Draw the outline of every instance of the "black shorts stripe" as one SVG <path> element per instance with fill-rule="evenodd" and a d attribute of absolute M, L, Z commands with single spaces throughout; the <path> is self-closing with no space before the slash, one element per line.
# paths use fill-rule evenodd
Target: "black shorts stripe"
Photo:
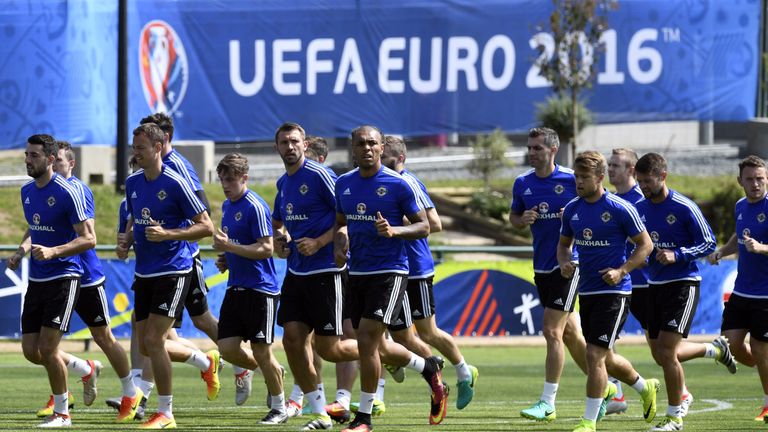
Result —
<path fill-rule="evenodd" d="M 575 269 L 574 273 L 569 285 L 567 298 L 564 307 L 565 310 L 570 310 L 573 306 L 574 300 L 576 296 L 578 286 L 579 278 L 579 270 L 578 265 Z"/>
<path fill-rule="evenodd" d="M 625 313 L 627 298 L 623 296 L 620 300 L 620 307 L 617 319 L 611 336 L 609 342 L 608 349 L 613 349 L 614 344 L 617 337 L 621 329 L 623 321 L 622 317 L 626 317 Z"/>
<path fill-rule="evenodd" d="M 207 295 L 208 290 L 206 285 L 205 280 L 203 269 L 202 261 L 199 254 L 195 257 L 194 264 L 194 271 L 197 278 L 197 283 L 200 290 L 202 291 L 203 295 Z"/>
<path fill-rule="evenodd" d="M 692 285 L 689 288 L 689 292 L 683 315 L 680 323 L 678 327 L 683 329 L 688 328 L 688 324 L 690 320 L 695 298 L 695 293 L 696 287 Z"/>
<path fill-rule="evenodd" d="M 269 296 L 266 300 L 267 309 L 266 324 L 266 332 L 265 339 L 267 344 L 273 343 L 274 316 L 274 299 Z"/>
<path fill-rule="evenodd" d="M 185 283 L 186 274 L 178 277 L 174 296 L 171 304 L 169 308 L 169 316 L 176 316 L 176 311 L 180 301 Z"/>
<path fill-rule="evenodd" d="M 337 335 L 341 334 L 342 326 L 342 317 L 344 300 L 342 278 L 340 273 L 334 274 L 335 309 L 335 327 L 337 331 Z"/>
<path fill-rule="evenodd" d="M 59 328 L 62 331 L 66 331 L 68 328 L 77 295 L 77 290 L 79 282 L 76 278 L 69 281 L 69 291 L 67 299 L 67 304 L 65 310 L 64 315 Z"/>
<path fill-rule="evenodd" d="M 102 307 L 103 317 L 107 325 L 109 325 L 111 321 L 104 286 L 102 285 L 97 288 L 98 290 L 99 297 Z"/>
<path fill-rule="evenodd" d="M 391 324 L 393 317 L 393 313 L 397 306 L 398 294 L 402 289 L 403 282 L 407 279 L 401 275 L 394 275 L 394 287 L 391 292 L 386 311 L 383 317 L 383 322 L 386 324 Z"/>
<path fill-rule="evenodd" d="M 404 318 L 404 324 L 406 328 L 410 328 L 413 324 L 412 317 L 412 312 L 410 304 L 410 301 L 407 291 L 404 294 L 403 299 L 402 314 Z"/>
<path fill-rule="evenodd" d="M 424 279 L 419 281 L 419 288 L 421 297 L 422 311 L 424 318 L 428 318 L 428 317 L 432 316 L 432 311 L 429 306 L 430 304 L 429 287 L 426 279 Z M 410 320 L 410 314 L 409 317 Z"/>

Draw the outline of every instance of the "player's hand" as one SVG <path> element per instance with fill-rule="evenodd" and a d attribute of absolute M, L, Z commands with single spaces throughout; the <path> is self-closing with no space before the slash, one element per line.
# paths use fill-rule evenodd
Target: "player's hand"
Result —
<path fill-rule="evenodd" d="M 383 218 L 383 217 L 379 211 L 377 211 L 376 216 L 375 225 L 379 236 L 390 238 L 394 237 L 395 231 L 390 225 L 387 219 Z"/>
<path fill-rule="evenodd" d="M 55 258 L 55 252 L 53 248 L 46 247 L 41 245 L 32 244 L 31 255 L 37 260 L 42 261 L 46 261 Z"/>
<path fill-rule="evenodd" d="M 289 245 L 289 240 L 287 236 L 282 234 L 278 234 L 278 235 L 274 237 L 274 246 L 275 252 L 278 257 L 283 259 L 288 258 L 291 252 Z"/>
<path fill-rule="evenodd" d="M 294 239 L 298 252 L 305 256 L 309 256 L 313 255 L 322 247 L 320 243 L 317 239 L 313 238 L 304 237 L 295 240 Z"/>
<path fill-rule="evenodd" d="M 124 233 L 119 233 L 117 239 L 118 237 L 118 242 L 115 249 L 115 252 L 118 258 L 122 260 L 128 260 L 128 253 L 130 249 L 130 245 L 128 235 Z"/>
<path fill-rule="evenodd" d="M 19 266 L 23 258 L 23 255 L 18 252 L 20 251 L 16 251 L 8 260 L 7 263 L 7 268 L 11 269 L 12 270 L 16 270 Z"/>
<path fill-rule="evenodd" d="M 623 270 L 619 269 L 607 268 L 598 271 L 602 276 L 603 281 L 610 285 L 615 286 L 619 284 L 626 274 Z"/>
<path fill-rule="evenodd" d="M 220 251 L 226 251 L 229 244 L 228 239 L 228 235 L 219 228 L 217 228 L 214 234 L 213 239 L 213 248 Z"/>
<path fill-rule="evenodd" d="M 661 249 L 657 247 L 656 250 L 656 254 L 655 258 L 660 264 L 665 265 L 669 265 L 675 263 L 676 259 L 674 251 L 667 249 Z"/>
<path fill-rule="evenodd" d="M 573 262 L 569 262 L 560 266 L 560 271 L 562 276 L 567 279 L 571 279 L 573 276 L 577 267 L 577 264 Z"/>
<path fill-rule="evenodd" d="M 762 253 L 764 249 L 764 245 L 763 245 L 758 241 L 752 238 L 749 235 L 745 234 L 743 236 L 743 243 L 748 252 L 753 253 Z"/>
<path fill-rule="evenodd" d="M 531 209 L 525 210 L 521 216 L 521 221 L 527 225 L 531 225 L 535 222 L 538 217 L 538 205 L 531 207 Z"/>
<path fill-rule="evenodd" d="M 150 218 L 150 226 L 145 228 L 145 236 L 148 241 L 159 242 L 164 241 L 167 237 L 167 231 L 156 221 Z"/>
<path fill-rule="evenodd" d="M 226 256 L 224 253 L 220 253 L 219 255 L 218 253 L 215 263 L 216 268 L 221 272 L 219 273 L 223 273 L 228 270 L 228 265 L 226 260 Z"/>
<path fill-rule="evenodd" d="M 709 264 L 714 265 L 719 265 L 720 261 L 722 258 L 722 251 L 718 250 L 707 256 L 707 260 Z"/>
<path fill-rule="evenodd" d="M 348 253 L 349 249 L 348 236 L 341 232 L 337 232 L 334 237 L 334 257 L 337 267 L 342 268 L 346 263 L 348 259 Z"/>

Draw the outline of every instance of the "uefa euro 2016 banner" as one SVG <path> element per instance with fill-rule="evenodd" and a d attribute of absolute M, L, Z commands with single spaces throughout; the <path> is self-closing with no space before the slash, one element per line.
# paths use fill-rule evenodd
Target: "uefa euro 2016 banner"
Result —
<path fill-rule="evenodd" d="M 434 288 L 437 326 L 452 334 L 466 336 L 540 335 L 543 312 L 533 281 L 532 263 L 527 261 L 486 262 L 445 262 L 436 267 Z M 726 259 L 717 267 L 700 261 L 703 276 L 699 305 L 692 324 L 691 334 L 719 334 L 724 299 L 729 295 L 736 277 L 736 261 Z M 130 337 L 130 316 L 133 309 L 133 295 L 130 288 L 133 278 L 133 261 L 102 260 L 106 278 L 105 288 L 111 317 L 110 324 L 117 337 Z M 25 259 L 17 272 L 7 269 L 5 260 L 0 261 L 0 337 L 19 338 L 22 301 L 28 280 L 28 260 Z M 207 301 L 212 312 L 217 318 L 226 289 L 227 275 L 218 273 L 212 259 L 203 259 L 204 273 L 209 290 Z M 90 333 L 77 314 L 73 314 L 70 337 L 79 339 L 90 338 Z M 180 332 L 187 337 L 207 337 L 195 329 L 186 312 Z M 630 315 L 624 328 L 625 334 L 642 334 L 642 330 L 636 320 Z M 280 284 L 285 274 L 286 260 L 275 260 Z M 282 329 L 277 325 L 275 334 L 282 337 Z"/>
<path fill-rule="evenodd" d="M 270 138 L 281 121 L 297 121 L 314 135 L 343 136 L 360 123 L 373 123 L 390 133 L 425 134 L 525 129 L 534 124 L 534 106 L 552 93 L 549 83 L 539 75 L 534 59 L 554 56 L 552 35 L 536 29 L 548 23 L 552 2 L 540 0 L 367 0 L 158 1 L 135 0 L 128 3 L 130 123 L 135 124 L 152 110 L 173 113 L 177 138 L 234 141 Z M 604 33 L 596 83 L 587 100 L 601 122 L 685 119 L 742 121 L 754 116 L 758 81 L 760 4 L 757 0 L 717 1 L 622 0 L 609 16 L 610 29 Z M 20 147 L 29 133 L 47 131 L 78 144 L 116 142 L 117 32 L 117 2 L 26 0 L 3 5 L 0 20 L 3 35 L 0 54 L 0 147 Z"/>

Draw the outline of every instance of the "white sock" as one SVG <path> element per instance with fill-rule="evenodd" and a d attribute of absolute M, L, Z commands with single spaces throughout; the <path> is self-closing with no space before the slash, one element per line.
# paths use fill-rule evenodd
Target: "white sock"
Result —
<path fill-rule="evenodd" d="M 324 387 L 323 383 L 319 383 L 317 386 L 317 390 L 321 392 L 322 393 L 324 393 Z"/>
<path fill-rule="evenodd" d="M 290 397 L 290 399 L 300 405 L 304 404 L 303 403 L 304 394 L 301 389 L 297 384 L 294 384 Z"/>
<path fill-rule="evenodd" d="M 558 383 L 550 383 L 545 381 L 543 391 L 540 400 L 545 401 L 554 408 L 555 406 L 555 401 L 557 392 L 559 385 Z"/>
<path fill-rule="evenodd" d="M 122 392 L 123 396 L 133 397 L 136 396 L 136 387 L 132 379 L 131 375 L 127 375 L 126 377 L 120 378 L 120 380 L 122 387 Z"/>
<path fill-rule="evenodd" d="M 54 412 L 65 415 L 69 415 L 68 391 L 66 391 L 60 395 L 53 395 L 54 401 Z"/>
<path fill-rule="evenodd" d="M 372 411 L 373 404 L 375 397 L 375 393 L 367 393 L 361 391 L 360 395 L 360 403 L 358 411 L 360 413 L 368 414 L 370 415 Z"/>
<path fill-rule="evenodd" d="M 172 409 L 172 403 L 173 395 L 158 395 L 158 412 L 163 414 L 169 418 L 173 418 Z"/>
<path fill-rule="evenodd" d="M 603 399 L 601 398 L 592 398 L 586 397 L 586 406 L 585 410 L 584 419 L 589 420 L 596 421 Z"/>
<path fill-rule="evenodd" d="M 140 380 L 142 372 L 142 369 L 131 369 L 130 374 L 130 375 L 135 382 L 137 383 L 136 385 L 138 386 L 138 382 L 137 379 Z"/>
<path fill-rule="evenodd" d="M 667 411 L 667 415 L 673 417 L 680 418 L 682 413 L 681 412 L 681 406 L 679 405 L 676 406 L 668 405 Z"/>
<path fill-rule="evenodd" d="M 148 399 L 154 387 L 154 383 L 149 381 L 141 380 L 139 386 L 138 384 L 139 389 L 143 392 L 144 397 Z"/>
<path fill-rule="evenodd" d="M 351 409 L 350 408 L 351 396 L 351 392 L 347 390 L 341 389 L 337 389 L 335 400 L 340 404 L 347 410 Z"/>
<path fill-rule="evenodd" d="M 381 377 L 378 381 L 377 388 L 375 395 L 376 399 L 383 402 L 384 400 L 385 390 L 385 386 L 386 380 L 382 378 Z"/>
<path fill-rule="evenodd" d="M 454 365 L 456 370 L 457 376 L 459 382 L 466 381 L 471 381 L 472 377 L 471 373 L 463 357 L 461 357 L 459 363 Z"/>
<path fill-rule="evenodd" d="M 200 351 L 193 351 L 189 358 L 184 363 L 192 365 L 197 368 L 203 372 L 205 372 L 209 369 L 210 365 L 210 360 L 206 354 Z"/>
<path fill-rule="evenodd" d="M 643 377 L 639 375 L 638 374 L 638 378 L 636 382 L 632 384 L 632 388 L 636 390 L 638 393 L 642 393 L 642 392 L 645 388 L 645 381 Z"/>
<path fill-rule="evenodd" d="M 305 394 L 306 399 L 310 404 L 312 413 L 325 414 L 325 408 L 326 403 L 324 394 L 317 390 Z"/>
<path fill-rule="evenodd" d="M 71 370 L 79 376 L 82 377 L 89 375 L 92 371 L 91 365 L 85 360 L 76 357 L 70 354 L 70 360 L 66 367 Z"/>
<path fill-rule="evenodd" d="M 416 355 L 417 354 L 411 353 L 411 358 L 407 366 L 405 366 L 420 373 L 423 372 L 425 365 L 425 359 Z"/>
<path fill-rule="evenodd" d="M 286 408 L 285 407 L 285 402 L 284 393 L 280 393 L 279 395 L 271 395 L 271 407 L 269 407 L 273 410 L 276 410 L 282 413 L 285 413 Z"/>
<path fill-rule="evenodd" d="M 614 397 L 614 399 L 619 399 L 619 400 L 623 398 L 623 392 L 621 383 L 618 379 L 609 376 L 608 378 L 610 382 L 614 383 L 617 387 L 617 391 Z"/>
<path fill-rule="evenodd" d="M 234 373 L 234 375 L 239 375 L 243 373 L 246 369 L 240 367 L 233 364 L 231 364 L 232 369 Z"/>
<path fill-rule="evenodd" d="M 718 352 L 719 350 L 711 343 L 705 343 L 703 344 L 705 347 L 705 351 L 704 358 L 715 358 L 718 356 Z"/>

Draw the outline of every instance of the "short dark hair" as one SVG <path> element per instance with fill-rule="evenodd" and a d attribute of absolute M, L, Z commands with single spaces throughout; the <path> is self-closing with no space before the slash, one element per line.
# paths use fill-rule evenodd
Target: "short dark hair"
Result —
<path fill-rule="evenodd" d="M 145 135 L 152 143 L 159 142 L 162 144 L 164 140 L 164 131 L 157 124 L 153 123 L 144 123 L 139 126 L 133 130 L 133 137 L 137 136 L 141 134 Z"/>
<path fill-rule="evenodd" d="M 377 132 L 380 136 L 382 145 L 384 144 L 385 135 L 383 133 L 378 127 L 371 125 L 362 125 L 357 127 L 351 131 L 350 136 L 351 140 L 354 140 L 355 136 L 360 133 L 364 130 L 369 129 Z"/>
<path fill-rule="evenodd" d="M 328 145 L 326 139 L 319 136 L 309 135 L 305 137 L 308 142 L 308 149 L 314 151 L 317 156 L 322 156 L 323 158 L 327 158 L 328 152 Z"/>
<path fill-rule="evenodd" d="M 218 175 L 225 174 L 232 174 L 239 177 L 248 173 L 249 171 L 249 167 L 247 157 L 239 153 L 231 153 L 224 156 L 217 166 L 216 170 Z"/>
<path fill-rule="evenodd" d="M 544 143 L 551 148 L 558 148 L 560 144 L 559 136 L 553 129 L 545 127 L 536 127 L 529 130 L 528 137 L 531 138 L 536 138 L 540 136 L 545 136 Z"/>
<path fill-rule="evenodd" d="M 76 159 L 75 154 L 70 143 L 67 141 L 57 140 L 56 142 L 58 151 L 59 150 L 65 150 L 65 152 L 64 153 L 68 161 L 73 161 Z"/>
<path fill-rule="evenodd" d="M 142 124 L 153 123 L 160 127 L 161 130 L 169 135 L 169 142 L 172 141 L 174 132 L 174 127 L 172 118 L 165 113 L 159 112 L 143 118 L 139 123 Z"/>
<path fill-rule="evenodd" d="M 657 153 L 647 153 L 640 158 L 635 165 L 635 169 L 636 173 L 648 175 L 658 176 L 667 171 L 667 163 L 663 156 Z"/>
<path fill-rule="evenodd" d="M 764 160 L 759 157 L 754 155 L 750 155 L 745 158 L 738 164 L 739 168 L 739 176 L 741 176 L 744 168 L 749 167 L 758 168 L 763 167 L 761 168 L 766 168 L 766 164 Z"/>
<path fill-rule="evenodd" d="M 57 154 L 58 148 L 56 142 L 57 142 L 53 136 L 46 134 L 35 134 L 27 138 L 27 143 L 35 145 L 41 145 L 43 148 L 43 152 L 46 157 Z"/>
<path fill-rule="evenodd" d="M 294 130 L 298 130 L 300 132 L 303 139 L 306 140 L 306 135 L 305 131 L 302 126 L 297 123 L 291 122 L 285 122 L 279 126 L 275 133 L 275 144 L 277 144 L 279 134 L 285 132 L 289 132 Z"/>
<path fill-rule="evenodd" d="M 395 157 L 404 156 L 405 158 L 407 150 L 406 145 L 403 139 L 396 136 L 388 135 L 384 137 L 384 152 L 389 156 L 393 156 Z"/>

